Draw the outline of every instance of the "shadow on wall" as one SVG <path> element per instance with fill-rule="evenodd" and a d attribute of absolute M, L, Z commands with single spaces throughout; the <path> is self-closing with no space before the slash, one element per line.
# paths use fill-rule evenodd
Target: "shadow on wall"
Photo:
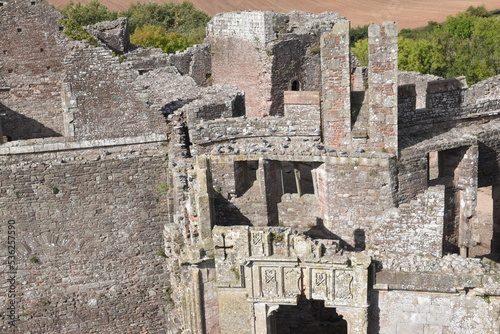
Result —
<path fill-rule="evenodd" d="M 363 229 L 356 229 L 354 232 L 354 246 L 350 244 L 335 234 L 325 227 L 321 218 L 317 217 L 316 222 L 316 226 L 314 226 L 307 231 L 304 232 L 305 235 L 313 239 L 320 239 L 337 240 L 341 249 L 348 251 L 362 251 L 366 249 L 365 232 Z"/>
<path fill-rule="evenodd" d="M 380 309 L 378 305 L 379 305 L 379 292 L 375 290 L 371 290 L 369 293 L 369 304 L 370 306 L 368 310 L 368 319 L 369 317 L 368 326 L 368 331 L 366 331 L 370 334 L 375 334 L 380 332 Z"/>
<path fill-rule="evenodd" d="M 2 117 L 1 123 L 3 131 L 3 135 L 9 138 L 9 141 L 20 140 L 24 140 L 38 138 L 57 137 L 61 137 L 62 135 L 47 127 L 35 120 L 14 111 L 0 103 L 0 114 L 5 115 L 0 117 Z"/>
<path fill-rule="evenodd" d="M 215 213 L 216 225 L 227 226 L 238 225 L 242 225 L 253 226 L 250 221 L 250 219 L 243 214 L 239 209 L 219 192 L 214 192 L 214 199 Z"/>

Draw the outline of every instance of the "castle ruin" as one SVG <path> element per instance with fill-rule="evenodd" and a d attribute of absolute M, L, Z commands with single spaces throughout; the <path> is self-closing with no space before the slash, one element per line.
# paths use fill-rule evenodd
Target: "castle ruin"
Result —
<path fill-rule="evenodd" d="M 86 28 L 102 46 L 71 40 L 64 34 L 59 12 L 43 0 L 0 0 L 0 139 L 1 263 L 0 328 L 7 333 L 344 333 L 500 333 L 500 75 L 468 87 L 463 78 L 448 79 L 397 70 L 397 23 L 372 24 L 369 29 L 369 66 L 363 68 L 349 51 L 349 21 L 337 14 L 279 13 L 254 11 L 217 14 L 209 23 L 205 43 L 172 55 L 137 47 L 129 43 L 126 18 Z"/>

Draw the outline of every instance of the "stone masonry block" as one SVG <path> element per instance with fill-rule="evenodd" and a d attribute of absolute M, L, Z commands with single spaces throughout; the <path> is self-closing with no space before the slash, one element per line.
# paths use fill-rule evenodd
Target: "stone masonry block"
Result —
<path fill-rule="evenodd" d="M 319 92 L 307 91 L 284 91 L 284 104 L 301 105 L 319 105 L 320 101 L 320 96 Z"/>

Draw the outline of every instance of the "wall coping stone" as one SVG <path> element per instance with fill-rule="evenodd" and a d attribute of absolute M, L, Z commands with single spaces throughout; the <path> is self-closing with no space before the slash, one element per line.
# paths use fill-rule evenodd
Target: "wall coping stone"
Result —
<path fill-rule="evenodd" d="M 66 138 L 56 137 L 58 138 L 35 139 L 23 140 L 5 143 L 0 146 L 0 155 L 14 155 L 21 154 L 40 153 L 58 151 L 77 150 L 82 149 L 130 145 L 157 142 L 165 142 L 169 139 L 166 134 L 152 134 L 150 135 L 146 135 L 134 137 L 128 137 L 104 139 L 87 140 L 75 141 L 71 141 Z"/>

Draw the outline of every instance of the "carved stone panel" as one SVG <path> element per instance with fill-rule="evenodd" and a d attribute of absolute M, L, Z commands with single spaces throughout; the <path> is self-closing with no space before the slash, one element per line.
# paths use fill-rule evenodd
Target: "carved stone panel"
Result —
<path fill-rule="evenodd" d="M 333 283 L 331 275 L 331 271 L 328 270 L 312 269 L 311 272 L 310 282 L 311 286 L 311 295 L 313 299 L 327 300 L 331 299 L 330 295 L 331 296 L 333 288 Z"/>
<path fill-rule="evenodd" d="M 279 281 L 278 272 L 278 267 L 260 267 L 261 281 L 261 293 L 262 297 L 278 297 L 279 293 L 278 286 L 278 279 Z"/>
<path fill-rule="evenodd" d="M 335 283 L 336 287 L 335 296 L 335 302 L 338 304 L 349 304 L 353 297 L 352 291 L 353 275 L 352 271 L 336 270 L 335 273 Z"/>
<path fill-rule="evenodd" d="M 248 228 L 244 227 L 223 227 L 217 226 L 212 230 L 212 235 L 214 247 L 214 258 L 217 271 L 217 287 L 244 287 L 245 278 L 244 275 L 245 273 L 242 266 L 249 254 L 248 249 Z"/>
<path fill-rule="evenodd" d="M 303 283 L 303 278 L 302 271 L 300 267 L 284 267 L 283 270 L 283 293 L 284 297 L 290 298 L 294 298 L 301 294 L 304 290 Z"/>
<path fill-rule="evenodd" d="M 267 255 L 266 252 L 267 234 L 263 231 L 251 231 L 251 239 L 250 243 L 251 253 L 252 256 L 263 256 Z"/>

